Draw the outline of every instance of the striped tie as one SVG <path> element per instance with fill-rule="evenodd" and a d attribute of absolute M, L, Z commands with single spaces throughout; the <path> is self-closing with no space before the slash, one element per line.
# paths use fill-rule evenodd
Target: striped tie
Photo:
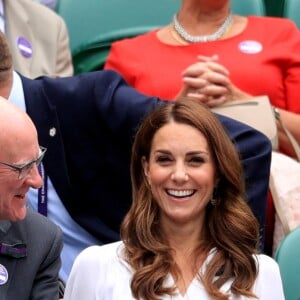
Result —
<path fill-rule="evenodd" d="M 0 243 L 0 255 L 11 256 L 9 257 L 18 258 L 22 258 L 27 256 L 27 248 L 25 243 L 17 243 L 13 245 L 11 245 L 4 243 Z"/>

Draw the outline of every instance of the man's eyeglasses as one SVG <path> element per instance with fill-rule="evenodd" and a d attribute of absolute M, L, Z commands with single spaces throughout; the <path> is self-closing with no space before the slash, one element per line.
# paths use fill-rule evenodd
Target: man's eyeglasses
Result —
<path fill-rule="evenodd" d="M 37 167 L 39 166 L 44 156 L 47 149 L 47 148 L 40 146 L 39 154 L 37 159 L 33 160 L 30 161 L 21 166 L 16 165 L 3 162 L 0 162 L 0 164 L 5 166 L 9 167 L 15 171 L 18 172 L 18 179 L 23 179 L 30 173 L 35 163 Z"/>

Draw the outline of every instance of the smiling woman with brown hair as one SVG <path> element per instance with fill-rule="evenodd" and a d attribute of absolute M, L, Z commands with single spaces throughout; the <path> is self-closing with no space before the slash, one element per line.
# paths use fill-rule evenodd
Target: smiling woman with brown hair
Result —
<path fill-rule="evenodd" d="M 217 118 L 205 106 L 186 100 L 163 105 L 144 120 L 137 133 L 132 151 L 131 175 L 133 191 L 133 203 L 121 226 L 121 235 L 122 241 L 100 247 L 96 246 L 83 251 L 76 260 L 67 285 L 65 299 L 145 299 L 149 300 L 168 299 L 250 299 L 254 297 L 261 299 L 284 299 L 279 269 L 275 261 L 266 255 L 257 255 L 257 249 L 259 232 L 256 219 L 246 203 L 244 196 L 244 184 L 241 163 L 234 146 Z"/>

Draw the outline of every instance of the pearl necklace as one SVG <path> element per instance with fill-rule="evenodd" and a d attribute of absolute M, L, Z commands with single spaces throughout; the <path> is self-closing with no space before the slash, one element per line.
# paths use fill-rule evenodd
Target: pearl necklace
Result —
<path fill-rule="evenodd" d="M 210 35 L 197 36 L 193 36 L 187 33 L 180 23 L 179 22 L 177 18 L 177 17 L 176 13 L 173 18 L 173 22 L 174 28 L 177 33 L 181 37 L 186 41 L 190 43 L 206 42 L 210 41 L 214 41 L 220 39 L 224 34 L 229 27 L 233 19 L 233 15 L 230 11 L 230 13 L 223 23 L 218 29 L 216 32 Z"/>

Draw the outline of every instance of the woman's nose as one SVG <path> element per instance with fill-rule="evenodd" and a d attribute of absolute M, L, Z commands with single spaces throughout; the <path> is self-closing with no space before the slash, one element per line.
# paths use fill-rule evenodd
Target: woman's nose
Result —
<path fill-rule="evenodd" d="M 172 171 L 171 179 L 177 181 L 186 181 L 188 180 L 188 176 L 187 171 L 184 165 L 182 164 L 177 164 L 174 168 L 173 173 Z"/>

